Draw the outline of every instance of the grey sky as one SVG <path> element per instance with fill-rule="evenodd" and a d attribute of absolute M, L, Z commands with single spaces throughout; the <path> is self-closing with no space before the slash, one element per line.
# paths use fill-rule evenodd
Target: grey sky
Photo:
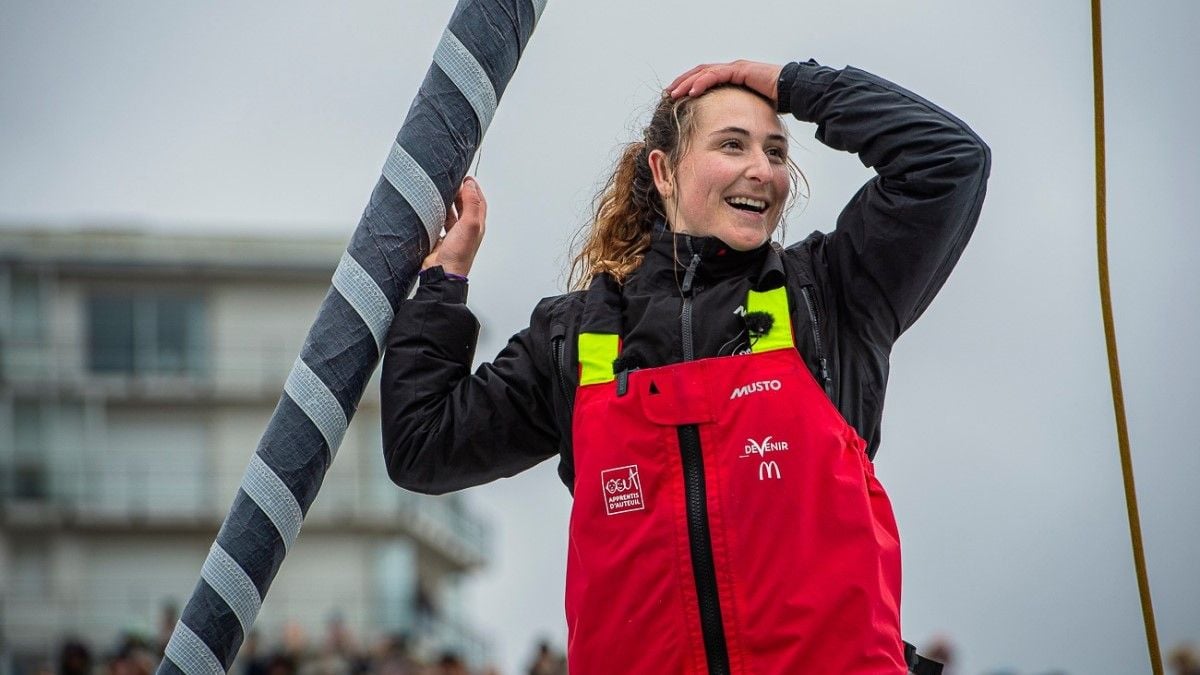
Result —
<path fill-rule="evenodd" d="M 905 632 L 915 641 L 945 631 L 959 644 L 965 674 L 1007 664 L 1029 673 L 1059 667 L 1076 674 L 1149 673 L 1128 543 L 1097 296 L 1093 223 L 1090 39 L 1087 2 L 748 3 L 628 1 L 592 3 L 551 1 L 485 141 L 479 179 L 489 199 L 489 233 L 472 276 L 471 304 L 485 324 L 484 358 L 524 325 L 537 298 L 560 291 L 566 246 L 622 142 L 629 139 L 662 85 L 696 62 L 746 58 L 782 63 L 812 57 L 833 67 L 851 63 L 903 84 L 965 119 L 994 149 L 993 175 L 978 231 L 943 293 L 895 350 L 878 470 L 895 503 L 905 546 Z M 5 0 L 0 5 L 0 221 L 21 225 L 138 224 L 157 229 L 350 235 L 452 8 L 452 2 L 94 3 Z M 1151 578 L 1162 645 L 1200 639 L 1200 560 L 1199 416 L 1200 238 L 1188 205 L 1200 177 L 1197 165 L 1200 51 L 1192 33 L 1200 23 L 1200 4 L 1178 0 L 1145 4 L 1105 2 L 1111 250 L 1117 320 Z M 495 563 L 469 589 L 480 625 L 494 638 L 508 673 L 529 656 L 536 634 L 565 639 L 561 602 L 569 498 L 548 463 L 522 476 L 473 491 L 471 500 L 501 528 Z M 790 218 L 790 240 L 831 226 L 840 207 L 871 172 L 812 138 L 813 127 L 792 122 L 797 159 L 812 183 L 813 201 Z"/>

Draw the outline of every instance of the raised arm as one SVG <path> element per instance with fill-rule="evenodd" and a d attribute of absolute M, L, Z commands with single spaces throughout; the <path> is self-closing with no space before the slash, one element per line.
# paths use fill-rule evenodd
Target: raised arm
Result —
<path fill-rule="evenodd" d="M 856 153 L 864 164 L 879 174 L 862 187 L 843 210 L 825 248 L 843 302 L 849 310 L 841 319 L 889 344 L 919 317 L 951 272 L 978 220 L 990 167 L 990 150 L 966 124 L 928 101 L 888 81 L 855 68 L 831 69 L 812 61 L 779 66 L 743 61 L 701 65 L 680 76 L 667 88 L 674 96 L 695 95 L 723 81 L 746 85 L 775 100 L 779 111 L 817 124 L 816 138 L 832 148 Z"/>
<path fill-rule="evenodd" d="M 382 364 L 381 384 L 383 449 L 389 475 L 397 485 L 419 492 L 442 493 L 513 475 L 557 453 L 558 433 L 547 397 L 552 387 L 537 355 L 548 353 L 535 336 L 549 333 L 535 325 L 515 335 L 493 362 L 470 371 L 480 325 L 466 306 L 467 275 L 481 240 L 486 206 L 477 184 L 468 179 L 460 193 L 455 212 L 449 215 L 445 234 L 427 258 L 416 295 L 400 307 L 391 327 Z M 533 322 L 545 314 L 535 311 Z"/>
<path fill-rule="evenodd" d="M 852 152 L 878 173 L 857 192 L 840 214 L 835 232 L 829 234 L 826 251 L 848 310 L 842 320 L 859 323 L 858 329 L 879 330 L 877 337 L 889 344 L 916 321 L 942 286 L 961 254 L 978 220 L 990 167 L 990 149 L 965 123 L 928 101 L 888 81 L 855 68 L 836 70 L 810 62 L 788 64 L 779 77 L 779 110 L 817 124 L 816 138 L 832 148 Z"/>

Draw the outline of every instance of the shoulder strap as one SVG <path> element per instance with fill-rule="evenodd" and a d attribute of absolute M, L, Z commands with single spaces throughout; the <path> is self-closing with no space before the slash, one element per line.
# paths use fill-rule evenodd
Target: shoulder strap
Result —
<path fill-rule="evenodd" d="M 610 382 L 615 379 L 613 363 L 619 357 L 621 324 L 620 288 L 608 274 L 599 274 L 592 281 L 586 294 L 577 345 L 580 370 L 579 379 L 580 386 Z"/>
<path fill-rule="evenodd" d="M 914 645 L 904 642 L 905 654 L 905 658 L 908 668 L 909 675 L 941 675 L 943 668 L 943 664 L 924 657 L 918 654 Z"/>

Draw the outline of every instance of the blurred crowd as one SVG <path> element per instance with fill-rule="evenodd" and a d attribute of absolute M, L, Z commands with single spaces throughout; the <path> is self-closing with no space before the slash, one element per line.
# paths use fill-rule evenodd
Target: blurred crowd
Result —
<path fill-rule="evenodd" d="M 293 627 L 284 630 L 279 640 L 268 645 L 256 631 L 247 639 L 230 671 L 232 675 L 498 675 L 501 671 L 494 666 L 470 667 L 462 656 L 452 651 L 433 652 L 414 646 L 404 634 L 383 637 L 373 645 L 358 645 L 341 621 L 332 621 L 323 640 L 314 643 L 305 638 L 303 632 Z M 124 635 L 111 651 L 97 653 L 81 641 L 67 640 L 61 645 L 55 664 L 47 661 L 16 669 L 16 675 L 152 675 L 161 660 L 165 640 L 150 640 L 133 635 Z M 566 657 L 546 640 L 535 645 L 524 671 L 528 675 L 567 675 Z M 1189 642 L 1176 647 L 1166 655 L 1170 675 L 1200 675 L 1200 652 Z M 955 650 L 949 638 L 937 637 L 922 646 L 922 653 L 945 664 L 943 675 L 965 675 L 957 670 Z M 983 675 L 1068 675 L 1065 671 L 1033 673 L 1011 669 L 992 669 Z"/>
<path fill-rule="evenodd" d="M 312 644 L 304 639 L 299 631 L 285 629 L 283 638 L 275 644 L 266 644 L 256 632 L 247 639 L 230 671 L 231 675 L 499 675 L 499 669 L 493 666 L 471 668 L 462 656 L 449 650 L 426 654 L 412 647 L 408 638 L 401 634 L 384 637 L 372 645 L 361 646 L 348 639 L 348 633 L 333 633 L 322 644 Z M 163 647 L 138 636 L 124 635 L 111 650 L 98 652 L 82 641 L 70 639 L 62 644 L 55 663 L 40 662 L 27 669 L 17 667 L 18 675 L 83 675 L 152 675 L 160 663 Z M 530 675 L 567 675 L 565 657 L 543 641 L 534 649 L 527 671 Z"/>

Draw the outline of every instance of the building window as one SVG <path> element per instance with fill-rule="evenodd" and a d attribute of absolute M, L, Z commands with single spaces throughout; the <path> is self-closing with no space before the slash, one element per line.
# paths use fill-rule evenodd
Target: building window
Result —
<path fill-rule="evenodd" d="M 212 501 L 215 493 L 211 488 L 214 480 L 208 414 L 204 409 L 173 409 L 169 406 L 158 408 L 146 406 L 121 407 L 111 406 L 106 410 L 105 441 L 94 456 L 96 463 L 91 469 L 96 481 L 92 493 L 96 498 L 93 504 L 102 512 L 128 514 L 141 517 L 207 516 L 219 506 Z M 163 438 L 170 438 L 170 444 L 164 445 Z"/>
<path fill-rule="evenodd" d="M 42 285 L 38 277 L 32 274 L 22 273 L 14 273 L 11 278 L 11 334 L 14 341 L 24 343 L 35 342 L 43 338 L 43 308 Z"/>
<path fill-rule="evenodd" d="M 197 375 L 205 371 L 208 363 L 208 342 L 206 338 L 205 306 L 202 298 L 195 295 L 128 293 L 97 293 L 90 297 L 88 303 L 88 335 L 89 367 L 93 372 Z"/>
<path fill-rule="evenodd" d="M 385 631 L 398 632 L 412 632 L 416 627 L 417 553 L 414 543 L 407 539 L 396 538 L 378 545 L 375 550 L 375 561 L 373 602 L 374 622 Z"/>
<path fill-rule="evenodd" d="M 18 500 L 39 500 L 47 498 L 48 482 L 46 472 L 46 428 L 44 407 L 36 401 L 16 399 L 12 406 L 14 451 L 10 461 L 3 462 L 10 467 L 6 477 L 9 482 L 5 487 L 6 496 Z"/>
<path fill-rule="evenodd" d="M 52 569 L 49 542 L 47 538 L 39 537 L 14 537 L 10 541 L 9 582 L 8 586 L 13 596 L 22 600 L 39 600 L 43 602 L 51 591 L 51 573 Z"/>

